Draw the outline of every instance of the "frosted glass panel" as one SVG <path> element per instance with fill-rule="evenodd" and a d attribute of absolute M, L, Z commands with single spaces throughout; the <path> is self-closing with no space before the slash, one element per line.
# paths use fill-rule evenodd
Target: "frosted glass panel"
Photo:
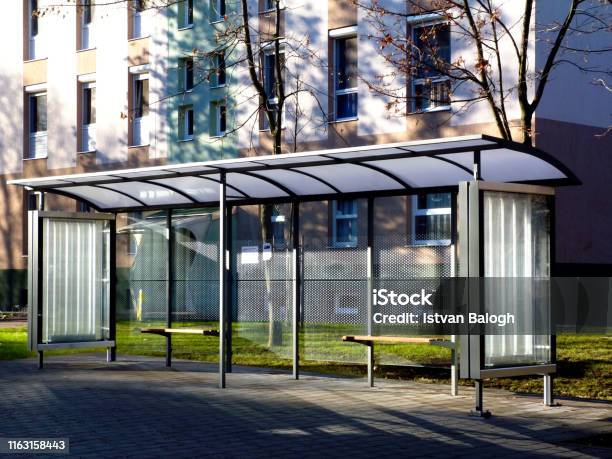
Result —
<path fill-rule="evenodd" d="M 110 259 L 109 244 L 109 222 L 105 220 L 72 220 L 56 218 L 44 218 L 43 225 L 42 291 L 43 299 L 42 343 L 51 343 L 96 341 L 108 339 L 109 321 L 109 263 Z"/>
<path fill-rule="evenodd" d="M 526 194 L 499 192 L 485 192 L 483 199 L 484 221 L 484 243 L 485 277 L 494 278 L 522 278 L 545 279 L 550 276 L 550 230 L 549 226 L 550 210 L 545 196 Z M 550 337 L 546 335 L 487 335 L 485 339 L 485 366 L 523 365 L 527 364 L 546 363 L 550 362 Z M 538 321 L 547 320 L 547 316 L 549 297 L 538 289 L 537 283 L 521 282 L 512 283 L 511 279 L 504 281 L 509 288 L 490 290 L 486 292 L 487 305 L 498 304 L 501 312 L 514 313 L 517 321 Z M 527 323 L 523 329 L 529 329 Z"/>

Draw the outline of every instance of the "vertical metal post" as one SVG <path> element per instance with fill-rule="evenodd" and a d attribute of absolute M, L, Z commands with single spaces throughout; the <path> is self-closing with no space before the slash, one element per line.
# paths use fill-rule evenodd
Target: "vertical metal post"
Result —
<path fill-rule="evenodd" d="M 373 256 L 374 234 L 373 228 L 374 218 L 374 199 L 370 197 L 367 200 L 367 254 L 366 252 L 367 273 L 367 335 L 371 336 L 373 332 L 373 305 L 372 301 L 373 283 Z M 369 387 L 374 387 L 374 343 L 370 342 L 367 347 L 367 376 Z"/>
<path fill-rule="evenodd" d="M 113 346 L 107 349 L 107 362 L 111 362 L 116 361 L 116 351 L 117 347 L 116 336 L 116 287 L 117 289 L 116 275 L 116 220 L 114 219 L 109 221 L 109 305 L 109 340 L 115 343 Z"/>
<path fill-rule="evenodd" d="M 227 278 L 226 259 L 226 244 L 227 240 L 226 233 L 226 176 L 225 172 L 220 172 L 219 195 L 219 380 L 218 382 L 219 388 L 225 388 L 226 384 L 226 282 Z"/>
<path fill-rule="evenodd" d="M 543 396 L 544 400 L 543 401 L 545 406 L 554 406 L 553 387 L 553 375 L 549 374 L 545 374 L 543 377 Z"/>
<path fill-rule="evenodd" d="M 453 347 L 451 350 L 451 396 L 458 396 L 458 360 L 457 356 L 458 352 L 457 346 L 456 335 L 451 335 L 451 342 L 453 343 Z"/>
<path fill-rule="evenodd" d="M 172 323 L 172 317 L 174 293 L 174 285 L 173 281 L 174 277 L 174 234 L 172 230 L 172 211 L 171 209 L 166 212 L 166 227 L 167 249 L 166 282 L 166 327 L 171 329 Z M 170 368 L 172 359 L 172 343 L 170 334 L 166 334 L 166 366 Z"/>
<path fill-rule="evenodd" d="M 483 405 L 483 379 L 474 379 L 475 399 L 475 409 L 469 413 L 470 415 L 478 417 L 488 418 L 492 415 L 489 411 L 485 411 Z"/>
<path fill-rule="evenodd" d="M 227 247 L 226 251 L 228 258 L 227 262 L 228 266 L 227 279 L 227 286 L 226 290 L 227 294 L 227 308 L 226 353 L 226 373 L 232 373 L 232 330 L 233 312 L 234 298 L 233 294 L 234 284 L 234 262 L 235 257 L 232 253 L 233 247 L 232 207 L 228 205 L 226 213 L 227 241 Z"/>
<path fill-rule="evenodd" d="M 299 327 L 301 292 L 300 286 L 301 282 L 300 271 L 300 256 L 299 233 L 299 201 L 292 204 L 293 209 L 292 216 L 292 281 L 292 341 L 293 363 L 293 379 L 299 379 Z"/>

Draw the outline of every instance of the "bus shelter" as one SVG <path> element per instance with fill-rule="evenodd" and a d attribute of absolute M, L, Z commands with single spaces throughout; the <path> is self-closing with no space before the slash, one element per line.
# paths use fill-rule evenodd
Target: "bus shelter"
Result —
<path fill-rule="evenodd" d="M 435 283 L 438 278 L 548 278 L 554 261 L 554 188 L 580 183 L 568 168 L 542 150 L 484 135 L 23 179 L 9 182 L 34 192 L 62 195 L 85 203 L 97 212 L 86 213 L 51 212 L 43 209 L 29 212 L 29 264 L 28 263 L 29 347 L 39 352 L 41 367 L 44 350 L 70 347 L 108 347 L 108 360 L 115 360 L 117 322 L 117 214 L 156 211 L 156 218 L 135 223 L 128 229 L 156 241 L 148 245 L 150 253 L 138 269 L 145 281 L 153 270 L 161 270 L 165 281 L 157 285 L 161 302 L 158 313 L 166 326 L 148 331 L 166 336 L 167 364 L 170 365 L 173 325 L 190 316 L 191 305 L 207 298 L 206 305 L 197 310 L 218 325 L 210 334 L 219 334 L 219 387 L 226 387 L 226 372 L 232 371 L 232 324 L 248 323 L 243 330 L 253 329 L 257 323 L 267 322 L 272 346 L 274 326 L 282 329 L 275 334 L 288 337 L 280 346 L 293 366 L 293 377 L 299 378 L 300 357 L 311 350 L 315 325 L 329 324 L 328 331 L 345 325 L 370 344 L 356 359 L 367 364 L 370 383 L 373 373 L 373 337 L 409 333 L 401 328 L 375 325 L 373 289 L 400 290 L 416 277 Z M 451 347 L 460 354 L 459 377 L 476 381 L 476 412 L 482 414 L 482 379 L 539 373 L 545 377 L 545 402 L 552 403 L 552 375 L 555 372 L 555 342 L 551 333 L 514 336 L 463 333 Z M 407 241 L 403 237 L 377 237 L 376 200 L 413 195 L 418 209 L 418 196 L 447 194 L 451 219 L 432 221 L 449 226 L 448 241 Z M 365 201 L 365 236 L 343 247 L 330 246 L 329 241 L 305 240 L 300 226 L 301 208 L 313 202 L 359 199 Z M 291 218 L 271 215 L 273 221 L 287 223 L 291 240 L 284 240 L 280 247 L 263 240 L 250 243 L 237 238 L 231 211 L 244 206 L 285 205 Z M 207 214 L 207 242 L 197 234 Z M 143 289 L 139 289 L 134 301 L 141 316 Z M 515 306 L 513 297 L 505 298 L 504 305 L 511 310 Z M 342 334 L 327 333 L 325 339 L 339 341 Z M 189 278 L 188 270 L 198 270 L 197 280 Z M 215 209 L 214 223 L 204 209 Z M 535 315 L 539 306 L 521 312 Z"/>

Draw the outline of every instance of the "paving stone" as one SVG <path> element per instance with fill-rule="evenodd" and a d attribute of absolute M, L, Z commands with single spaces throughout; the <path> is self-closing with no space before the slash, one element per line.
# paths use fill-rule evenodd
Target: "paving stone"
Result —
<path fill-rule="evenodd" d="M 163 367 L 163 359 L 148 357 L 121 357 L 118 362 L 106 364 L 100 355 L 80 355 L 47 358 L 46 369 L 38 371 L 34 360 L 0 361 L 0 437 L 66 437 L 70 439 L 72 454 L 85 457 L 217 457 L 223 458 L 328 457 L 378 458 L 383 457 L 544 457 L 612 457 L 612 449 L 591 448 L 570 440 L 612 431 L 612 404 L 562 399 L 562 407 L 545 408 L 537 397 L 515 395 L 501 390 L 485 390 L 485 407 L 495 415 L 488 421 L 467 416 L 473 404 L 470 391 L 462 386 L 460 397 L 449 396 L 448 386 L 419 384 L 403 381 L 380 380 L 374 389 L 366 387 L 363 379 L 335 378 L 307 374 L 299 381 L 292 380 L 289 375 L 264 369 L 237 367 L 228 376 L 228 389 L 218 390 L 216 366 L 177 360 L 170 370 Z"/>

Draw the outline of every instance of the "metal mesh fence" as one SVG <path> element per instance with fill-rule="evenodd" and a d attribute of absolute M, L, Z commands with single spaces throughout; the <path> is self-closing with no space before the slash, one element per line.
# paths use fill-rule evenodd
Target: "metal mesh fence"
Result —
<path fill-rule="evenodd" d="M 233 308 L 233 327 L 234 353 L 247 352 L 257 352 L 264 361 L 277 357 L 287 359 L 291 357 L 292 344 L 292 252 L 286 247 L 275 247 L 270 244 L 264 247 L 262 241 L 252 240 L 234 241 L 231 262 L 234 267 L 234 281 L 232 290 Z"/>
<path fill-rule="evenodd" d="M 366 346 L 341 341 L 343 335 L 388 334 L 403 333 L 397 327 L 370 324 L 368 271 L 367 238 L 358 236 L 355 246 L 338 248 L 331 239 L 304 235 L 299 252 L 301 272 L 300 337 L 300 360 L 313 362 L 366 363 Z M 288 363 L 292 353 L 292 329 L 293 271 L 292 248 L 287 244 L 266 244 L 260 239 L 231 241 L 230 263 L 233 281 L 229 289 L 232 326 L 232 349 L 234 361 L 267 364 Z M 126 291 L 127 304 L 120 312 L 118 330 L 120 351 L 160 355 L 165 352 L 165 341 L 160 336 L 139 334 L 142 327 L 165 326 L 167 317 L 167 264 L 168 245 L 165 212 L 158 212 L 134 218 L 119 233 L 131 240 L 127 247 L 130 266 L 120 288 Z M 171 318 L 173 327 L 218 327 L 218 214 L 207 210 L 195 210 L 172 214 L 173 255 L 172 305 Z M 414 243 L 402 233 L 374 237 L 372 251 L 372 288 L 405 292 L 423 288 L 435 291 L 441 277 L 453 277 L 456 271 L 455 248 L 449 244 Z M 376 345 L 376 357 L 379 364 L 445 363 L 451 355 L 446 349 L 430 347 L 423 353 L 423 345 Z M 174 356 L 212 361 L 217 360 L 218 338 L 188 335 L 172 337 Z M 418 306 L 386 307 L 386 313 L 420 312 Z"/>

